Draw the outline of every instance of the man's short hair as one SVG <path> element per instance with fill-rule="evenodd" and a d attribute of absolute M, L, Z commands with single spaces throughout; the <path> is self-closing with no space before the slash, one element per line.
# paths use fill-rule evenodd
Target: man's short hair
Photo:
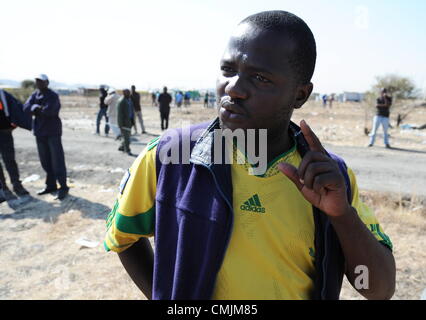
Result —
<path fill-rule="evenodd" d="M 273 11 L 266 11 L 251 15 L 240 22 L 252 25 L 264 30 L 269 30 L 275 32 L 282 33 L 294 42 L 296 46 L 292 57 L 289 62 L 293 70 L 297 76 L 297 80 L 305 85 L 310 82 L 315 69 L 316 57 L 316 43 L 313 35 L 309 27 L 302 19 L 291 13 L 284 11 L 277 10 Z"/>

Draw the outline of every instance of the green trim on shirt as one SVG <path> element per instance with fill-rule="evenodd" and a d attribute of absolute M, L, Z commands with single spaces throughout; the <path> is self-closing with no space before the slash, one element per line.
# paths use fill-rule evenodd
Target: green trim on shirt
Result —
<path fill-rule="evenodd" d="M 107 217 L 107 230 L 109 229 L 113 221 L 113 219 L 115 215 L 118 208 L 119 204 L 118 200 L 116 200 L 113 208 L 110 212 Z"/>
<path fill-rule="evenodd" d="M 135 234 L 140 235 L 147 236 L 152 234 L 154 230 L 155 206 L 154 206 L 146 212 L 142 213 L 132 216 L 127 216 L 120 214 L 117 210 L 115 218 L 115 225 L 118 230 L 125 233 Z"/>
<path fill-rule="evenodd" d="M 380 240 L 378 241 L 389 247 L 392 251 L 393 249 L 393 245 L 389 237 L 385 234 L 380 231 L 380 227 L 379 224 L 369 224 L 370 228 L 373 233 L 375 232 L 382 240 Z"/>
<path fill-rule="evenodd" d="M 294 143 L 292 148 L 291 148 L 285 152 L 277 156 L 267 164 L 267 167 L 264 174 L 260 175 L 253 175 L 260 178 L 266 178 L 271 176 L 270 172 L 268 172 L 273 166 L 277 164 L 277 162 L 281 160 L 292 153 L 297 150 L 297 143 L 293 136 L 292 138 Z M 235 139 L 234 140 L 234 145 L 233 143 L 234 149 L 234 157 L 233 155 L 234 164 L 237 164 L 237 157 L 236 155 L 237 149 L 244 155 L 245 159 L 245 161 L 244 165 L 248 171 L 250 167 L 251 168 L 255 168 L 255 166 L 251 164 L 248 160 L 247 154 L 239 149 Z"/>
<path fill-rule="evenodd" d="M 274 164 L 283 158 L 292 153 L 296 150 L 297 144 L 293 137 L 294 144 L 292 148 L 282 154 L 281 154 L 276 157 L 271 161 L 268 163 L 266 171 L 271 168 Z"/>
<path fill-rule="evenodd" d="M 112 250 L 107 246 L 106 241 L 105 240 L 103 243 L 105 251 L 108 252 Z"/>
<path fill-rule="evenodd" d="M 151 150 L 158 145 L 160 136 L 159 136 L 155 138 L 150 141 L 147 145 L 147 150 L 149 151 Z"/>

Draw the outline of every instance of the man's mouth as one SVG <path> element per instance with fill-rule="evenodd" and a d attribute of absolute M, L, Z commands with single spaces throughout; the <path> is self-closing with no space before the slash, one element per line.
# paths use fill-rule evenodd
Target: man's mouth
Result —
<path fill-rule="evenodd" d="M 244 108 L 228 99 L 221 99 L 220 104 L 220 110 L 219 110 L 222 121 L 229 121 L 234 122 L 234 121 L 238 122 L 243 120 L 247 118 L 247 114 L 244 109 Z"/>

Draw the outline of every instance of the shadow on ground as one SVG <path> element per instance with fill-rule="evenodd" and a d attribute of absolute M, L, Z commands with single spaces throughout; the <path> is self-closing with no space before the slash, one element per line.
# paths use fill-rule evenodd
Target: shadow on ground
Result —
<path fill-rule="evenodd" d="M 71 210 L 79 210 L 82 214 L 82 218 L 85 218 L 99 220 L 105 220 L 111 208 L 99 203 L 92 202 L 83 198 L 74 196 L 70 194 L 62 201 L 49 202 L 30 196 L 24 198 L 7 201 L 7 205 L 11 209 L 7 210 L 13 212 L 0 214 L 0 221 L 2 220 L 11 219 L 18 220 L 30 218 L 35 219 L 40 219 L 46 222 L 55 223 L 60 215 L 68 212 Z M 6 206 L 4 202 L 1 206 Z"/>
<path fill-rule="evenodd" d="M 426 154 L 426 151 L 423 151 L 411 149 L 399 148 L 395 147 L 391 147 L 390 150 L 405 152 L 416 153 L 422 154 Z"/>

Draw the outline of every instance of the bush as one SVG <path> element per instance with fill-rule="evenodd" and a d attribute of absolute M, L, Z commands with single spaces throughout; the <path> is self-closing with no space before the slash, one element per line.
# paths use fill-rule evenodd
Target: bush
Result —
<path fill-rule="evenodd" d="M 373 85 L 372 89 L 378 97 L 382 88 L 387 88 L 389 93 L 396 99 L 400 100 L 407 99 L 414 99 L 418 97 L 419 93 L 411 79 L 393 74 L 388 74 L 388 75 L 376 77 L 376 84 Z"/>
<path fill-rule="evenodd" d="M 32 80 L 26 79 L 28 80 L 23 80 L 21 83 L 21 88 L 26 89 L 30 89 L 34 90 L 35 88 L 35 82 Z"/>

